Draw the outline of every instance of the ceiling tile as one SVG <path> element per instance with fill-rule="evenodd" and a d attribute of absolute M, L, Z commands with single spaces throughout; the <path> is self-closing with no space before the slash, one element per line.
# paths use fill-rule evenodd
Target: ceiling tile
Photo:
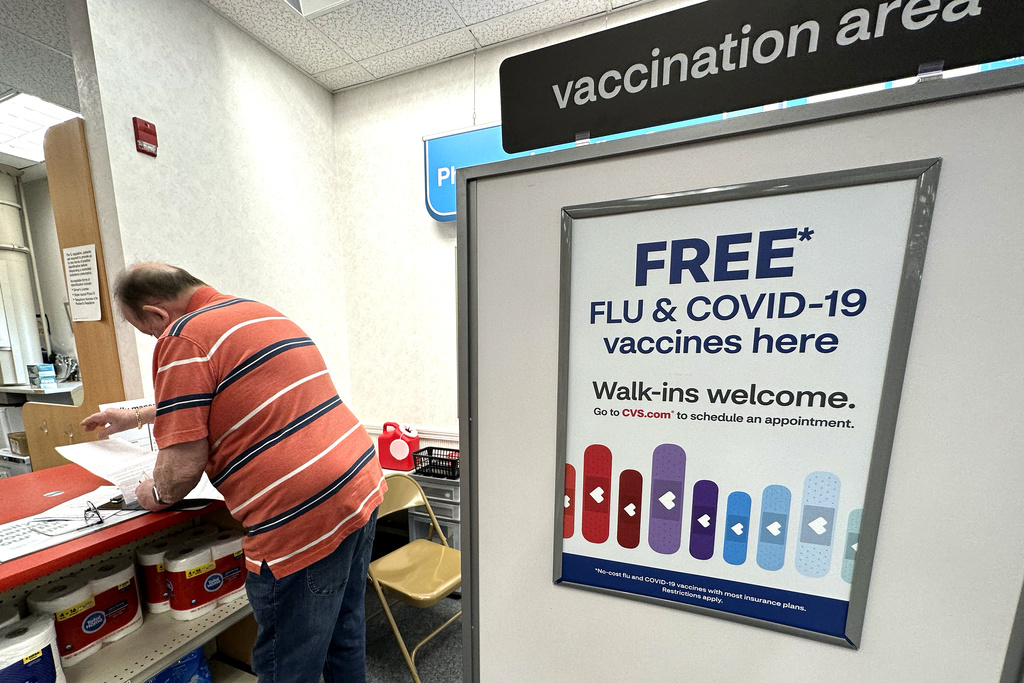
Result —
<path fill-rule="evenodd" d="M 453 7 L 467 25 L 478 23 L 534 5 L 545 0 L 450 0 Z"/>
<path fill-rule="evenodd" d="M 261 42 L 309 74 L 330 70 L 352 62 L 348 56 L 281 0 L 205 0 L 208 4 L 230 20 L 249 32 Z"/>
<path fill-rule="evenodd" d="M 313 75 L 314 79 L 329 90 L 333 91 L 373 80 L 373 77 L 363 68 L 357 64 L 349 64 L 349 65 Z"/>
<path fill-rule="evenodd" d="M 29 39 L 18 33 L 0 26 L 0 77 L 19 91 L 31 94 L 73 111 L 78 111 L 79 105 L 77 86 L 72 59 Z"/>
<path fill-rule="evenodd" d="M 67 56 L 71 55 L 66 18 L 66 0 L 3 0 L 0 4 L 0 24 L 53 48 Z"/>
<path fill-rule="evenodd" d="M 614 10 L 637 2 L 640 0 L 611 0 L 611 6 Z"/>
<path fill-rule="evenodd" d="M 469 31 L 465 29 L 415 44 L 409 47 L 380 55 L 360 62 L 375 78 L 380 78 L 445 60 L 450 57 L 475 49 L 477 45 Z"/>
<path fill-rule="evenodd" d="M 607 9 L 607 0 L 554 0 L 543 4 L 533 6 L 512 14 L 500 17 L 471 27 L 472 32 L 481 45 L 486 46 L 546 30 L 586 17 L 602 13 Z"/>
<path fill-rule="evenodd" d="M 463 28 L 446 0 L 361 0 L 312 20 L 314 24 L 339 45 L 354 59 L 359 61 Z"/>

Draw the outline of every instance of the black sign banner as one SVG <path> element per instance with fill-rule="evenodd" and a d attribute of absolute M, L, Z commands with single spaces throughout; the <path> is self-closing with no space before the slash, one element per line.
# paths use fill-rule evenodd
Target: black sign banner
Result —
<path fill-rule="evenodd" d="M 914 76 L 928 67 L 947 69 L 1024 56 L 1024 2 L 1020 0 L 711 0 L 504 60 L 500 68 L 503 150 L 513 153 L 574 141 L 578 136 L 596 137 Z"/>

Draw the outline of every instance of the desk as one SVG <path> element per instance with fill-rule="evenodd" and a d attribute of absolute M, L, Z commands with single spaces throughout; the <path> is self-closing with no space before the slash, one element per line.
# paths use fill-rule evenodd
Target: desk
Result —
<path fill-rule="evenodd" d="M 196 511 L 150 513 L 115 525 L 97 527 L 97 532 L 0 564 L 0 593 L 71 566 L 77 563 L 223 507 L 223 503 L 216 503 Z M 0 480 L 0 523 L 5 523 L 43 512 L 61 503 L 94 490 L 109 483 L 75 464 L 68 464 Z M 62 490 L 63 494 L 47 497 L 43 494 Z"/>

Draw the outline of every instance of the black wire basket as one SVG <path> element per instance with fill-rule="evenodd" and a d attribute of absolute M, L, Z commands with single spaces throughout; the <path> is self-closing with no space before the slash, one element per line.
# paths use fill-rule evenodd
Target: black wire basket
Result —
<path fill-rule="evenodd" d="M 417 474 L 449 479 L 458 479 L 460 475 L 459 460 L 459 450 L 447 448 L 430 446 L 416 451 L 412 454 Z"/>

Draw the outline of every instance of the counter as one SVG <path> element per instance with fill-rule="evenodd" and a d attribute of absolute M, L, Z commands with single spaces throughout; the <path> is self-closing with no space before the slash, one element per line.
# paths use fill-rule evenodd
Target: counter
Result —
<path fill-rule="evenodd" d="M 152 513 L 110 526 L 101 525 L 91 534 L 0 564 L 0 593 L 163 530 L 224 506 L 219 502 L 194 511 L 166 512 Z M 0 480 L 0 523 L 5 523 L 40 513 L 61 503 L 94 490 L 109 483 L 75 464 L 69 464 Z M 62 493 L 48 497 L 43 494 L 62 491 Z"/>

